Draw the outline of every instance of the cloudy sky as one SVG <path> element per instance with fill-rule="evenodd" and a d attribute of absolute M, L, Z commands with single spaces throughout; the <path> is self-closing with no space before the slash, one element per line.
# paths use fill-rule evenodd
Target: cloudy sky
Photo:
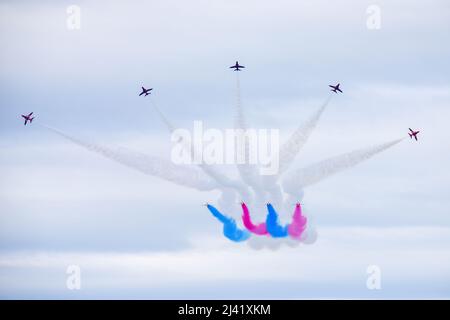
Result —
<path fill-rule="evenodd" d="M 22 1 L 0 1 L 0 246 L 0 298 L 282 298 L 450 298 L 450 158 L 448 121 L 450 117 L 450 42 L 450 4 L 446 1 L 332 1 L 200 0 L 170 1 Z M 193 120 L 201 120 L 214 128 L 232 128 L 236 77 L 227 67 L 238 60 L 247 67 L 241 74 L 242 99 L 249 124 L 257 128 L 278 128 L 285 138 L 327 98 L 329 83 L 341 82 L 345 93 L 333 99 L 309 141 L 295 162 L 297 168 L 334 155 L 406 136 L 407 127 L 420 128 L 419 142 L 407 140 L 364 163 L 305 190 L 304 207 L 315 218 L 320 236 L 314 245 L 255 250 L 244 244 L 231 243 L 221 235 L 221 227 L 201 204 L 216 201 L 219 192 L 200 192 L 143 174 L 89 152 L 52 133 L 37 124 L 48 124 L 79 138 L 110 146 L 122 146 L 147 154 L 170 159 L 170 136 L 147 99 L 137 96 L 142 84 L 154 88 L 152 98 L 177 127 L 192 128 Z M 81 290 L 68 290 L 66 269 L 72 264 L 81 267 Z M 370 265 L 377 265 L 381 271 L 381 290 L 369 290 L 366 285 Z M 68 7 L 75 4 L 81 9 L 81 29 L 71 30 L 67 27 Z M 380 11 L 380 30 L 367 28 L 368 8 L 375 4 Z M 38 116 L 31 126 L 24 127 L 19 115 L 33 111 Z"/>

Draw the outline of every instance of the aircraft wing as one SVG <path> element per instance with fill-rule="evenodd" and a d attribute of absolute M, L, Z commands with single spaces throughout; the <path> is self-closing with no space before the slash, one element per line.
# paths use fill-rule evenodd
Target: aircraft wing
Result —
<path fill-rule="evenodd" d="M 417 137 L 418 136 L 414 135 L 415 140 L 418 141 Z"/>

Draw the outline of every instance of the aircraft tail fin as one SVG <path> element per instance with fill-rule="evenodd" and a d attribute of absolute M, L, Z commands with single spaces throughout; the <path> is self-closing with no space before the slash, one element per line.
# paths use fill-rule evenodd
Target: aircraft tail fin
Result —
<path fill-rule="evenodd" d="M 413 135 L 410 133 L 408 133 L 411 139 L 412 139 Z"/>
<path fill-rule="evenodd" d="M 30 123 L 32 123 L 32 121 L 34 118 L 34 117 L 30 119 Z"/>

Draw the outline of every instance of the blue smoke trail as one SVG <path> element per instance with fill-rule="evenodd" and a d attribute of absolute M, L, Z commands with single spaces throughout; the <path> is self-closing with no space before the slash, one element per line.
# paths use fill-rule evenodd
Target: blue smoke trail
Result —
<path fill-rule="evenodd" d="M 231 218 L 224 215 L 220 212 L 213 206 L 207 203 L 207 207 L 214 217 L 216 217 L 223 225 L 223 235 L 232 241 L 237 242 L 241 242 L 246 240 L 250 237 L 250 233 L 244 230 L 239 229 L 236 224 L 235 220 Z"/>
<path fill-rule="evenodd" d="M 287 237 L 288 235 L 288 226 L 284 226 L 284 227 L 280 225 L 278 219 L 278 215 L 274 208 L 273 207 L 271 203 L 267 204 L 268 213 L 266 219 L 266 226 L 267 230 L 272 237 L 277 238 Z"/>

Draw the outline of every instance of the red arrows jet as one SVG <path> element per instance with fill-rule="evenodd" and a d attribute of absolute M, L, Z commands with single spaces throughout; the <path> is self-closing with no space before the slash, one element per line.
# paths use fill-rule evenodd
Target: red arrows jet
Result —
<path fill-rule="evenodd" d="M 410 132 L 408 133 L 411 139 L 414 137 L 417 142 L 418 138 L 417 140 L 417 134 L 421 131 L 414 131 L 410 128 L 409 127 Z"/>
<path fill-rule="evenodd" d="M 141 96 L 144 94 L 145 94 L 145 96 L 149 95 L 151 90 L 153 90 L 153 88 L 147 89 L 144 88 L 144 87 L 140 87 L 142 88 L 142 92 L 138 95 Z"/>
<path fill-rule="evenodd" d="M 339 88 L 340 84 L 339 82 L 337 85 L 333 86 L 334 85 L 329 85 L 329 87 L 333 88 L 330 90 L 336 93 L 337 93 L 337 91 L 341 92 L 342 94 L 342 90 Z"/>
<path fill-rule="evenodd" d="M 32 112 L 27 115 L 21 115 L 25 120 L 24 125 L 27 125 L 28 121 L 31 123 L 33 122 L 31 121 L 35 118 L 30 116 L 34 115 L 33 114 L 33 112 Z"/>
<path fill-rule="evenodd" d="M 236 64 L 232 66 L 228 67 L 230 68 L 234 68 L 235 70 L 233 71 L 241 71 L 240 68 L 245 68 L 245 67 L 238 64 L 238 61 L 236 61 Z"/>

